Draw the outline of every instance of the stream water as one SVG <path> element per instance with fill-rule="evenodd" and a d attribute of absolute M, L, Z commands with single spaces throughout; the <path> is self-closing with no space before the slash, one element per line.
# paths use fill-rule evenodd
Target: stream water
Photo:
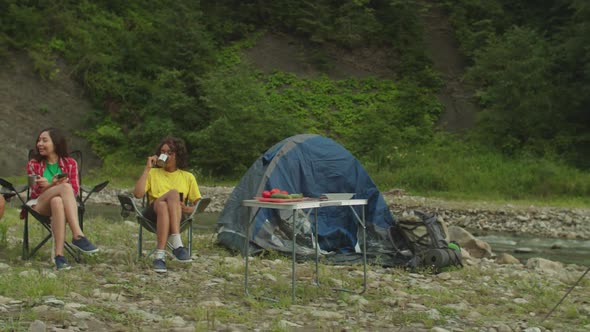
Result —
<path fill-rule="evenodd" d="M 569 264 L 590 265 L 590 240 L 561 239 L 518 236 L 507 234 L 489 234 L 477 236 L 477 238 L 490 244 L 494 253 L 508 253 L 525 263 L 527 258 L 536 257 L 540 257 L 554 261 L 558 261 Z"/>
<path fill-rule="evenodd" d="M 85 219 L 100 217 L 112 222 L 121 222 L 123 219 L 120 213 L 121 209 L 119 205 L 88 204 L 86 206 Z M 215 231 L 216 223 L 220 213 L 204 213 L 199 215 L 198 222 L 192 226 L 195 233 L 211 233 Z M 128 217 L 127 220 L 134 220 L 134 218 Z"/>
<path fill-rule="evenodd" d="M 478 234 L 472 233 L 478 238 L 490 244 L 495 254 L 504 253 L 508 253 L 522 261 L 524 264 L 529 257 L 540 257 L 569 264 L 590 265 L 590 240 L 577 240 L 544 238 L 517 236 L 510 234 L 493 233 L 483 234 Z M 121 222 L 120 207 L 116 205 L 87 204 L 86 218 L 101 217 L 113 222 Z M 194 225 L 194 232 L 199 233 L 211 233 L 215 231 L 216 223 L 220 213 L 203 213 L 199 218 L 199 222 Z"/>

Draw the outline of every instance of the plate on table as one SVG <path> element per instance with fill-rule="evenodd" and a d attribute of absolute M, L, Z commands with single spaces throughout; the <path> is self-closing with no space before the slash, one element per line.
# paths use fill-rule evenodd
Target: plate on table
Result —
<path fill-rule="evenodd" d="M 356 194 L 354 193 L 325 193 L 321 195 L 321 198 L 326 198 L 329 200 L 347 200 L 352 199 L 352 197 Z"/>
<path fill-rule="evenodd" d="M 269 198 L 259 197 L 255 197 L 256 200 L 263 202 L 282 203 L 294 202 L 298 202 L 303 201 L 309 198 L 304 197 L 300 198 L 283 199 L 279 198 Z"/>

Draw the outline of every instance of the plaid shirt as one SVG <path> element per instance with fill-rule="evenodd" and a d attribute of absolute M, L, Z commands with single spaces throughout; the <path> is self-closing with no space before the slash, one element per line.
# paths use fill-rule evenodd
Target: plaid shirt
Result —
<path fill-rule="evenodd" d="M 69 157 L 59 158 L 58 165 L 62 173 L 67 174 L 69 182 L 72 186 L 75 195 L 78 195 L 79 190 L 79 186 L 78 169 L 77 162 L 73 158 Z M 27 169 L 27 175 L 31 175 L 35 174 L 42 177 L 46 166 L 45 160 L 39 161 L 34 160 L 36 159 L 32 159 L 28 162 Z M 33 185 L 31 188 L 31 198 L 33 199 L 38 197 L 41 193 L 41 188 L 37 185 Z"/>

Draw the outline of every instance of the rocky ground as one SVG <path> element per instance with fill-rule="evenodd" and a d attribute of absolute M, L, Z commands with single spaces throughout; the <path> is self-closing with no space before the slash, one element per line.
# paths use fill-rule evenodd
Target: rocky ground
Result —
<path fill-rule="evenodd" d="M 534 258 L 522 263 L 508 256 L 496 257 L 465 254 L 462 269 L 451 269 L 437 274 L 427 270 L 411 272 L 371 265 L 367 273 L 367 291 L 362 294 L 332 291 L 330 287 L 361 288 L 363 277 L 363 266 L 332 266 L 320 264 L 320 288 L 314 285 L 314 264 L 305 261 L 297 264 L 296 302 L 292 305 L 290 294 L 291 264 L 289 259 L 272 254 L 250 259 L 249 297 L 244 294 L 244 262 L 240 256 L 216 246 L 214 234 L 195 235 L 194 263 L 182 264 L 170 261 L 168 274 L 161 275 L 151 272 L 149 260 L 135 261 L 136 227 L 132 219 L 119 224 L 95 222 L 92 233 L 103 248 L 99 255 L 85 258 L 81 264 L 73 263 L 73 269 L 64 273 L 54 271 L 48 255 L 26 262 L 14 258 L 21 228 L 9 215 L 5 222 L 10 225 L 7 251 L 14 255 L 0 255 L 0 330 L 67 331 L 298 331 L 318 330 L 339 331 L 480 331 L 493 332 L 516 331 L 590 331 L 590 282 L 584 278 L 548 319 L 544 319 L 551 309 L 587 268 Z M 400 196 L 392 192 L 384 194 L 397 217 L 417 209 L 435 212 L 445 220 L 451 229 L 455 227 L 490 229 L 588 239 L 590 215 L 589 210 L 488 204 L 463 204 L 418 197 Z M 219 211 L 233 188 L 203 187 L 201 193 L 214 199 L 209 211 Z M 95 202 L 112 203 L 113 194 L 120 191 L 112 189 L 97 196 Z M 261 297 L 275 297 L 278 302 L 268 301 Z"/>

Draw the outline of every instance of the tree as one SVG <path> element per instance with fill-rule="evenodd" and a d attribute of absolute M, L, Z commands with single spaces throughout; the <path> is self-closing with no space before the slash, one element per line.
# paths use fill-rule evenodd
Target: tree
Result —
<path fill-rule="evenodd" d="M 477 93 L 485 110 L 480 116 L 478 125 L 486 140 L 510 154 L 520 151 L 524 148 L 543 150 L 549 148 L 550 140 L 556 136 L 558 125 L 562 121 L 560 111 L 554 107 L 552 97 L 551 72 L 552 60 L 546 40 L 532 29 L 515 27 L 502 36 L 493 40 L 485 47 L 475 52 L 475 64 L 467 72 L 467 78 L 480 87 Z"/>

